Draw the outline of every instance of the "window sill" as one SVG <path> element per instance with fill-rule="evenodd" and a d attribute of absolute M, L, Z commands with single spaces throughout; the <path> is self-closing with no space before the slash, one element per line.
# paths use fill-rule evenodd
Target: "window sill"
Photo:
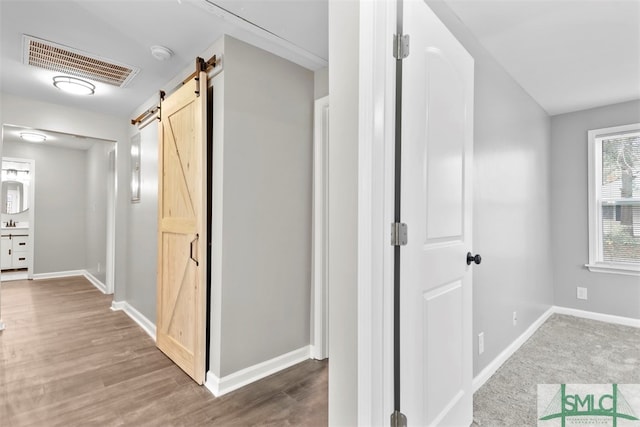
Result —
<path fill-rule="evenodd" d="M 588 264 L 584 265 L 592 272 L 625 275 L 634 276 L 640 276 L 640 266 L 625 264 L 616 264 L 598 263 L 593 264 Z"/>

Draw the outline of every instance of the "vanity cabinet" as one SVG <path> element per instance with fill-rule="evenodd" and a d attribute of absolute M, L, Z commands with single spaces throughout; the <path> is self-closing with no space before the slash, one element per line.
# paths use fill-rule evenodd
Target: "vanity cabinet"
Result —
<path fill-rule="evenodd" d="M 11 269 L 24 269 L 28 267 L 29 237 L 28 233 L 21 232 L 18 234 L 3 232 L 0 239 L 0 248 L 1 252 L 0 257 L 0 267 L 2 270 Z"/>

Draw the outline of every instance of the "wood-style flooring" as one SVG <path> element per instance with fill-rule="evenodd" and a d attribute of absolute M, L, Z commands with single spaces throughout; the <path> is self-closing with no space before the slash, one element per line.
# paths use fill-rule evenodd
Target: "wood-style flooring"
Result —
<path fill-rule="evenodd" d="M 4 282 L 1 290 L 2 318 L 8 328 L 0 333 L 0 427 L 42 426 L 238 426 L 265 425 L 327 426 L 327 363 L 309 360 L 226 395 L 216 398 L 205 388 L 197 385 L 155 347 L 153 340 L 124 313 L 110 311 L 111 296 L 102 294 L 81 276 L 48 280 Z"/>

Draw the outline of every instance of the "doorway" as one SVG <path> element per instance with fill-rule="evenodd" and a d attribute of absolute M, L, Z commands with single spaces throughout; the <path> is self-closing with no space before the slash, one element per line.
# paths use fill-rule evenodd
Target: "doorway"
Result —
<path fill-rule="evenodd" d="M 1 196 L 0 200 L 1 206 L 0 213 L 2 217 L 1 226 L 1 242 L 0 261 L 2 273 L 2 280 L 24 280 L 32 277 L 33 271 L 33 234 L 35 205 L 34 205 L 35 163 L 33 159 L 9 157 L 2 157 Z"/>
<path fill-rule="evenodd" d="M 2 157 L 30 159 L 38 170 L 37 181 L 31 175 L 31 185 L 33 201 L 24 213 L 25 218 L 15 216 L 19 225 L 27 225 L 33 253 L 29 260 L 30 265 L 28 277 L 14 276 L 18 278 L 36 279 L 77 275 L 84 275 L 92 284 L 105 293 L 113 293 L 114 286 L 113 251 L 115 236 L 115 142 L 107 140 L 46 130 L 4 124 L 3 129 Z M 30 141 L 23 136 L 27 133 L 37 135 L 39 140 Z M 2 280 L 8 279 L 4 273 Z"/>

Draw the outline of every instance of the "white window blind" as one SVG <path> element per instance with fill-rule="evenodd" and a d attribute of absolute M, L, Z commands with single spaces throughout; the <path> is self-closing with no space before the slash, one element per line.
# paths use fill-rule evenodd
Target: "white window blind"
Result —
<path fill-rule="evenodd" d="M 597 153 L 600 160 L 596 166 L 600 169 L 600 180 L 596 197 L 600 214 L 600 262 L 611 263 L 635 263 L 640 264 L 640 133 L 605 136 L 597 138 L 596 145 Z"/>

